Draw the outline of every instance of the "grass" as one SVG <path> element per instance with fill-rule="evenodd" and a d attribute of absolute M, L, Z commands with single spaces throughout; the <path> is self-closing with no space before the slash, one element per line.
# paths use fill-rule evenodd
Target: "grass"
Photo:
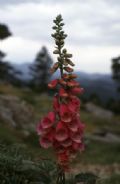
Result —
<path fill-rule="evenodd" d="M 115 174 L 110 177 L 106 179 L 103 179 L 96 184 L 120 184 L 120 175 L 119 174 Z"/>
<path fill-rule="evenodd" d="M 76 163 L 80 162 L 78 163 L 89 164 L 87 163 L 92 164 L 102 164 L 102 165 L 106 164 L 110 164 L 119 163 L 120 165 L 120 148 L 119 144 L 113 144 L 115 143 L 109 144 L 96 141 L 89 141 L 88 145 L 86 145 L 86 149 L 85 150 L 82 154 L 78 154 L 78 156 L 77 157 L 75 162 L 74 160 L 74 164 L 76 161 Z"/>
<path fill-rule="evenodd" d="M 119 116 L 111 118 L 112 119 L 105 119 L 98 117 L 96 117 L 88 112 L 81 110 L 83 111 L 80 111 L 81 120 L 84 122 L 85 122 L 86 128 L 86 132 L 89 133 L 93 133 L 97 130 L 106 130 L 112 133 L 114 133 L 120 135 L 120 118 Z"/>

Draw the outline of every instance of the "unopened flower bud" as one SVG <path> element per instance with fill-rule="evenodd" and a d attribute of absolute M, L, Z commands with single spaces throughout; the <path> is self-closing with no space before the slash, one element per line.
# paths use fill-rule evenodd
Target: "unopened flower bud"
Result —
<path fill-rule="evenodd" d="M 70 59 L 67 59 L 68 64 L 72 66 L 76 66 L 75 65 Z"/>
<path fill-rule="evenodd" d="M 68 72 L 73 72 L 73 69 L 69 67 L 64 67 L 64 70 Z"/>
<path fill-rule="evenodd" d="M 59 65 L 59 63 L 57 61 L 53 66 L 53 68 L 58 69 Z"/>
<path fill-rule="evenodd" d="M 68 64 L 68 63 L 65 59 L 63 62 L 63 65 L 67 66 Z"/>
<path fill-rule="evenodd" d="M 54 54 L 59 54 L 59 51 L 58 50 L 54 50 L 53 53 Z"/>
<path fill-rule="evenodd" d="M 73 57 L 72 56 L 72 54 L 70 54 L 66 53 L 66 57 L 69 58 Z"/>

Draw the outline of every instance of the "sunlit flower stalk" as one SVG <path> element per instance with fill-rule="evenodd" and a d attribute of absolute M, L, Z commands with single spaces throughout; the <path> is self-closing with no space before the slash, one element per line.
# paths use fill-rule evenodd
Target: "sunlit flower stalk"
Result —
<path fill-rule="evenodd" d="M 52 52 L 57 55 L 57 61 L 51 69 L 51 73 L 56 72 L 59 68 L 60 72 L 60 78 L 52 80 L 47 86 L 51 89 L 57 89 L 58 93 L 54 96 L 53 101 L 53 110 L 46 115 L 40 122 L 37 127 L 37 131 L 40 138 L 40 145 L 45 148 L 53 147 L 56 155 L 59 170 L 58 173 L 57 184 L 65 184 L 65 171 L 69 171 L 69 164 L 72 158 L 76 155 L 78 151 L 84 150 L 83 138 L 84 124 L 80 120 L 79 110 L 80 108 L 80 99 L 76 96 L 83 93 L 83 88 L 80 87 L 79 83 L 74 80 L 78 77 L 72 73 L 74 64 L 71 59 L 73 54 L 68 53 L 67 49 L 64 47 L 66 35 L 63 30 L 64 23 L 61 15 L 58 15 L 54 21 L 55 25 L 53 28 L 56 31 L 52 35 L 55 41 L 55 50 Z"/>

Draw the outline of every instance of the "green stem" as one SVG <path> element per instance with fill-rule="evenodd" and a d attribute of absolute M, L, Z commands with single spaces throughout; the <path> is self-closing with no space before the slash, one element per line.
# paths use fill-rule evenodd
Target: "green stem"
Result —
<path fill-rule="evenodd" d="M 58 174 L 56 184 L 65 184 L 65 173 L 60 167 L 59 165 L 58 170 Z"/>
<path fill-rule="evenodd" d="M 61 61 L 60 65 L 60 69 L 61 79 L 63 76 L 63 63 Z M 60 59 L 61 57 L 61 48 L 62 47 L 58 46 L 59 54 Z"/>

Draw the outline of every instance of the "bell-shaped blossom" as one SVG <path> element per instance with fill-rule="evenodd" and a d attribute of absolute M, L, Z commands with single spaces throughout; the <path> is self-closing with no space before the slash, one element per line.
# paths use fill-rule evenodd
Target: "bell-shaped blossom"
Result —
<path fill-rule="evenodd" d="M 80 101 L 77 97 L 73 96 L 71 96 L 69 102 L 68 103 L 68 107 L 70 111 L 71 112 L 75 113 L 76 111 L 76 114 L 79 110 L 80 106 Z"/>
<path fill-rule="evenodd" d="M 54 79 L 56 80 L 52 80 L 48 85 L 49 88 L 53 89 L 57 86 L 58 82 L 58 79 Z"/>
<path fill-rule="evenodd" d="M 67 86 L 70 87 L 79 87 L 79 83 L 78 82 L 74 80 L 71 80 L 67 82 Z"/>
<path fill-rule="evenodd" d="M 41 121 L 37 126 L 37 130 L 36 128 L 37 132 L 38 135 L 43 135 L 49 132 L 50 131 L 49 127 L 48 129 L 44 129 L 42 126 Z"/>
<path fill-rule="evenodd" d="M 55 121 L 55 113 L 53 112 L 49 112 L 47 116 L 43 118 L 41 122 L 41 127 L 42 125 L 43 129 L 47 129 L 53 126 L 53 125 Z"/>
<path fill-rule="evenodd" d="M 66 148 L 72 145 L 72 140 L 69 138 L 68 138 L 62 142 L 61 141 L 61 145 L 65 148 Z"/>
<path fill-rule="evenodd" d="M 65 80 L 61 79 L 59 79 L 59 84 L 64 85 L 62 86 L 66 86 L 67 82 Z"/>
<path fill-rule="evenodd" d="M 81 143 L 81 136 L 79 132 L 78 131 L 76 132 L 70 132 L 70 136 L 73 141 L 77 143 Z"/>
<path fill-rule="evenodd" d="M 75 119 L 74 118 L 71 122 L 67 123 L 68 129 L 73 132 L 77 132 L 79 127 L 78 121 Z"/>
<path fill-rule="evenodd" d="M 60 121 L 60 123 L 59 121 L 56 127 L 55 138 L 57 141 L 63 141 L 67 139 L 68 137 L 68 132 L 67 127 L 63 124 L 64 123 Z"/>
<path fill-rule="evenodd" d="M 74 95 L 82 94 L 84 90 L 82 89 L 84 88 L 76 87 L 74 88 L 73 88 L 69 91 Z"/>
<path fill-rule="evenodd" d="M 65 104 L 61 104 L 60 107 L 60 112 L 59 110 L 60 118 L 63 122 L 70 122 L 71 121 L 73 117 L 73 113 L 71 113 L 67 105 Z"/>
<path fill-rule="evenodd" d="M 48 137 L 44 136 L 40 138 L 40 145 L 44 148 L 48 148 L 52 146 L 52 142 L 51 141 Z"/>
<path fill-rule="evenodd" d="M 68 94 L 65 89 L 64 91 L 64 88 L 60 88 L 59 92 L 59 96 L 62 97 L 68 97 Z"/>

